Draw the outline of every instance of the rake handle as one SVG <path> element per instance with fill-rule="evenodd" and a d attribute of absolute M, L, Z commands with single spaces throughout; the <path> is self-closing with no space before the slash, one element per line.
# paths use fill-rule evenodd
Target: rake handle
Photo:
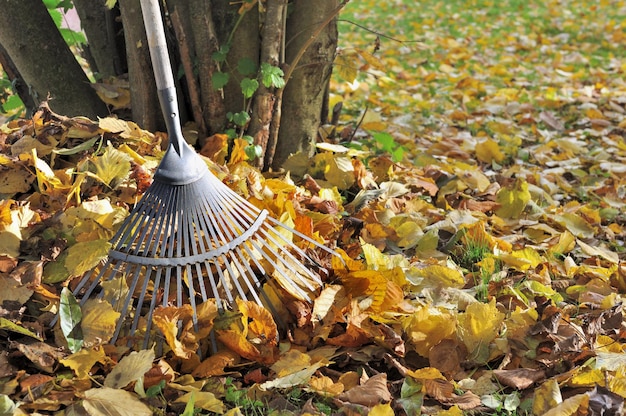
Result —
<path fill-rule="evenodd" d="M 170 140 L 179 154 L 182 150 L 183 138 L 180 128 L 179 111 L 176 90 L 170 62 L 160 8 L 158 0 L 141 0 L 141 6 L 151 59 L 159 98 Z"/>

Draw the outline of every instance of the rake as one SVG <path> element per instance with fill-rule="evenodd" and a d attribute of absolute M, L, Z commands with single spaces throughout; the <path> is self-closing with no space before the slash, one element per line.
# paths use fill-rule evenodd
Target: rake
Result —
<path fill-rule="evenodd" d="M 144 349 L 149 343 L 153 312 L 159 303 L 164 306 L 190 304 L 193 310 L 193 323 L 197 324 L 196 303 L 214 298 L 221 312 L 238 296 L 267 308 L 276 316 L 263 284 L 279 284 L 282 289 L 299 299 L 310 301 L 310 294 L 322 286 L 321 277 L 304 264 L 318 265 L 309 249 L 302 249 L 292 242 L 290 237 L 294 235 L 326 253 L 340 257 L 336 252 L 271 217 L 267 210 L 260 210 L 224 184 L 210 172 L 205 161 L 184 141 L 179 120 L 177 97 L 169 59 L 158 0 L 141 0 L 141 4 L 159 97 L 169 136 L 168 148 L 154 175 L 153 181 L 114 236 L 107 260 L 98 271 L 86 274 L 74 289 L 74 293 L 81 296 L 81 306 L 101 284 L 123 274 L 128 285 L 127 295 L 116 302 L 121 314 L 111 341 L 115 344 L 125 323 L 130 326 L 130 337 L 137 331 L 144 302 L 150 302 L 145 317 L 147 324 L 144 340 Z"/>

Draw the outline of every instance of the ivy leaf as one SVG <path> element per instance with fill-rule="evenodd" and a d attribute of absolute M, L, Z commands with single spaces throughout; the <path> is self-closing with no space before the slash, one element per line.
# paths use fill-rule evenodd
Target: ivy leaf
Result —
<path fill-rule="evenodd" d="M 245 98 L 247 99 L 253 96 L 253 95 L 257 90 L 259 86 L 259 82 L 255 79 L 245 78 L 240 82 L 242 92 Z"/>
<path fill-rule="evenodd" d="M 229 51 L 230 47 L 229 45 L 223 45 L 218 51 L 213 53 L 212 55 L 212 59 L 220 63 L 221 63 L 225 62 L 227 55 Z"/>
<path fill-rule="evenodd" d="M 240 111 L 242 112 L 234 113 L 232 119 L 232 121 L 238 126 L 244 127 L 250 120 L 250 115 L 245 111 Z"/>
<path fill-rule="evenodd" d="M 276 88 L 283 88 L 285 85 L 284 75 L 283 71 L 279 67 L 273 66 L 267 63 L 263 63 L 261 66 L 262 84 L 267 88 L 273 87 Z"/>
<path fill-rule="evenodd" d="M 59 312 L 60 322 L 60 326 L 69 348 L 72 353 L 78 352 L 81 348 L 83 344 L 83 337 L 80 322 L 82 318 L 82 314 L 80 306 L 71 292 L 66 286 L 61 290 Z"/>
<path fill-rule="evenodd" d="M 218 90 L 222 88 L 228 83 L 229 79 L 229 73 L 217 72 L 215 73 L 214 73 L 211 80 L 213 89 Z"/>

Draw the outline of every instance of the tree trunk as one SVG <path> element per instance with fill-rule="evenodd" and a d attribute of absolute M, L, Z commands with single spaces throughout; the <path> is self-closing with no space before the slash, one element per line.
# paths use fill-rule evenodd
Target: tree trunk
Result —
<path fill-rule="evenodd" d="M 212 59 L 212 55 L 219 50 L 220 45 L 213 17 L 211 2 L 200 0 L 191 1 L 189 6 L 194 42 L 195 53 L 199 70 L 198 75 L 199 87 L 201 98 L 202 120 L 197 120 L 206 126 L 205 134 L 208 135 L 223 132 L 226 122 L 224 101 L 222 92 L 214 89 L 211 81 L 213 74 L 219 70 L 217 63 Z"/>
<path fill-rule="evenodd" d="M 282 96 L 282 117 L 276 149 L 272 166 L 278 169 L 290 155 L 300 152 L 312 155 L 318 130 L 322 117 L 321 111 L 327 84 L 330 78 L 338 37 L 336 19 L 333 18 L 321 31 L 305 51 L 295 68 L 289 68 L 293 71 Z M 338 11 L 339 0 L 294 0 L 288 22 L 287 35 L 286 61 L 290 66 L 301 50 L 325 21 Z"/>
<path fill-rule="evenodd" d="M 261 83 L 254 99 L 249 132 L 254 138 L 254 143 L 263 149 L 263 154 L 256 162 L 257 167 L 262 168 L 266 165 L 266 156 L 270 158 L 273 156 L 266 152 L 269 140 L 272 121 L 280 124 L 280 117 L 274 119 L 275 111 L 281 111 L 276 104 L 275 87 L 266 87 Z M 262 32 L 262 39 L 260 63 L 267 63 L 273 66 L 278 66 L 282 64 L 281 59 L 284 53 L 284 34 L 287 0 L 268 0 Z"/>
<path fill-rule="evenodd" d="M 120 15 L 117 7 L 111 10 L 108 9 L 103 2 L 90 0 L 73 0 L 73 2 L 81 22 L 81 27 L 87 36 L 88 42 L 87 48 L 95 63 L 95 68 L 91 68 L 99 80 L 120 75 L 127 72 L 123 37 L 121 34 L 121 24 L 114 20 Z"/>
<path fill-rule="evenodd" d="M 124 31 L 128 64 L 132 114 L 133 121 L 143 128 L 152 131 L 165 131 L 165 125 L 161 113 L 149 52 L 147 38 L 144 27 L 143 18 L 139 0 L 119 0 Z"/>
<path fill-rule="evenodd" d="M 31 87 L 33 100 L 38 103 L 46 99 L 49 93 L 52 99 L 49 106 L 56 112 L 70 116 L 82 115 L 92 118 L 108 114 L 106 106 L 98 97 L 87 77 L 57 29 L 42 1 L 4 0 L 0 4 L 0 43 L 8 53 L 25 82 Z"/>

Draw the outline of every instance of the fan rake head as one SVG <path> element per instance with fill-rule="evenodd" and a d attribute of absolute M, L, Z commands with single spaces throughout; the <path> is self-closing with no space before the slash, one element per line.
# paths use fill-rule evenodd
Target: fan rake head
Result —
<path fill-rule="evenodd" d="M 112 246 L 105 264 L 97 270 L 85 275 L 73 290 L 82 297 L 81 305 L 105 282 L 124 275 L 128 289 L 124 298 L 118 301 L 116 306 L 121 314 L 111 342 L 117 341 L 126 321 L 130 327 L 128 335 L 133 336 L 140 324 L 141 310 L 147 306 L 144 348 L 149 343 L 153 313 L 157 306 L 190 304 L 196 320 L 196 303 L 214 298 L 219 310 L 223 310 L 238 297 L 255 302 L 275 312 L 263 285 L 274 285 L 274 293 L 287 292 L 297 299 L 310 300 L 310 294 L 319 288 L 322 282 L 319 276 L 309 269 L 317 264 L 312 257 L 292 242 L 291 238 L 294 234 L 311 245 L 336 255 L 333 251 L 271 217 L 266 210 L 260 210 L 225 185 L 207 170 L 201 178 L 188 184 L 174 186 L 168 182 L 154 181 L 112 239 Z"/>

